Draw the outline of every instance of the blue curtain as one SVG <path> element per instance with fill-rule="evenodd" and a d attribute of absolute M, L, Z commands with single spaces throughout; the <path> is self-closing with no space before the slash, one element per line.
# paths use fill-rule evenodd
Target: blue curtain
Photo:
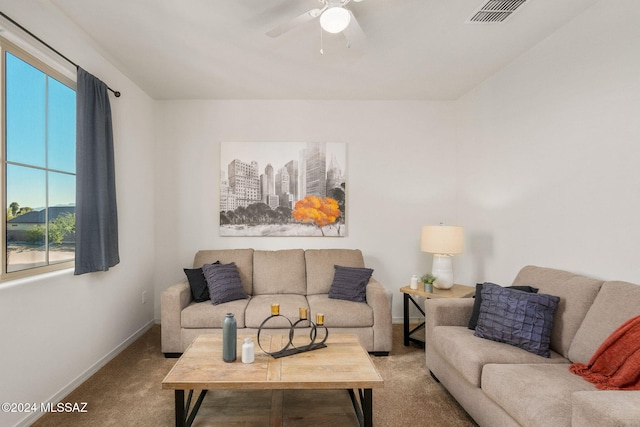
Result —
<path fill-rule="evenodd" d="M 98 271 L 105 271 L 119 263 L 118 240 L 118 229 L 114 161 L 113 137 L 110 105 L 107 85 L 78 66 L 77 72 L 76 155 L 76 228 L 75 271 L 76 275 Z"/>

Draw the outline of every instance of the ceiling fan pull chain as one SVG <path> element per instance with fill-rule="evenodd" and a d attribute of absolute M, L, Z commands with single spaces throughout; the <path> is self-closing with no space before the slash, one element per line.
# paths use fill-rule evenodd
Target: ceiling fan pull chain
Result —
<path fill-rule="evenodd" d="M 323 30 L 320 26 L 320 54 L 323 55 L 324 55 L 323 46 Z"/>

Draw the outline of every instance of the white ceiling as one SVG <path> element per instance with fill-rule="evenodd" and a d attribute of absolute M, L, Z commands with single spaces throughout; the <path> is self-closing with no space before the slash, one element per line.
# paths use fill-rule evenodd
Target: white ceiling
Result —
<path fill-rule="evenodd" d="M 449 100 L 458 98 L 546 37 L 593 4 L 597 0 L 529 0 L 504 23 L 488 24 L 470 24 L 465 21 L 487 0 L 367 0 L 348 4 L 367 37 L 364 47 L 348 49 L 342 35 L 323 35 L 324 55 L 320 54 L 320 29 L 317 19 L 275 39 L 264 35 L 268 30 L 306 11 L 320 6 L 318 0 L 48 0 L 89 35 L 105 55 L 132 80 L 155 99 L 414 99 Z"/>

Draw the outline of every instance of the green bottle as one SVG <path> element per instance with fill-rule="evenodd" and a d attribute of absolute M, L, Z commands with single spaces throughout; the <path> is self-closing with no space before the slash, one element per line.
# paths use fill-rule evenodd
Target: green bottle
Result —
<path fill-rule="evenodd" d="M 223 325 L 223 361 L 228 362 L 234 362 L 237 357 L 237 324 L 233 313 L 227 313 Z"/>

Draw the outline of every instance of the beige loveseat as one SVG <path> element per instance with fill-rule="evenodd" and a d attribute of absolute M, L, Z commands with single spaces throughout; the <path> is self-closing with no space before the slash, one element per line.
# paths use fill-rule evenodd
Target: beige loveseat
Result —
<path fill-rule="evenodd" d="M 551 427 L 574 426 L 640 426 L 640 391 L 603 391 L 568 370 L 569 364 L 573 362 L 587 363 L 601 343 L 625 321 L 640 314 L 640 286 L 625 282 L 596 280 L 564 271 L 527 265 L 520 271 L 512 285 L 538 287 L 538 292 L 559 296 L 560 300 L 555 314 L 550 343 L 551 357 L 545 358 L 511 345 L 476 337 L 467 326 L 471 315 L 474 299 L 434 299 L 425 301 L 426 323 L 426 366 L 480 426 L 547 426 Z"/>
<path fill-rule="evenodd" d="M 280 305 L 280 313 L 293 321 L 299 319 L 299 307 L 307 307 L 312 320 L 318 312 L 325 315 L 325 325 L 330 333 L 352 333 L 358 336 L 366 350 L 376 355 L 386 355 L 391 349 L 392 341 L 391 294 L 377 281 L 372 277 L 366 287 L 366 303 L 328 298 L 334 275 L 334 265 L 364 268 L 364 260 L 360 250 L 336 249 L 304 250 L 300 249 L 269 251 L 246 249 L 230 250 L 204 250 L 196 253 L 193 267 L 198 268 L 219 261 L 224 264 L 235 262 L 243 287 L 249 298 L 214 305 L 209 301 L 194 303 L 187 279 L 171 286 L 161 294 L 161 328 L 162 350 L 166 357 L 174 357 L 184 352 L 196 336 L 205 333 L 221 333 L 225 313 L 234 313 L 238 328 L 243 333 L 256 333 L 263 320 L 269 316 L 272 302 Z M 269 322 L 269 326 L 279 327 L 276 322 Z"/>

